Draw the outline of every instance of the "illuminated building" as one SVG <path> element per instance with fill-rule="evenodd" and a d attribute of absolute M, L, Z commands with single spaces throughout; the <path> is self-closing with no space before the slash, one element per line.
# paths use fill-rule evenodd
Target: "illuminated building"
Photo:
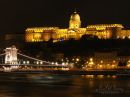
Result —
<path fill-rule="evenodd" d="M 47 41 L 51 39 L 52 37 L 53 39 L 57 38 L 56 35 L 56 33 L 59 28 L 57 27 L 36 27 L 32 28 L 27 28 L 26 31 L 25 36 L 25 40 L 28 42 L 36 42 Z"/>
<path fill-rule="evenodd" d="M 87 60 L 86 68 L 87 67 L 88 68 L 90 64 L 90 59 L 93 59 L 93 64 L 91 68 L 96 69 L 109 69 L 116 68 L 119 62 L 118 59 L 117 52 L 111 51 L 113 52 L 96 52 L 95 51 L 94 56 Z"/>
<path fill-rule="evenodd" d="M 118 31 L 117 38 L 119 38 L 121 39 L 128 38 L 130 39 L 130 30 L 123 30 L 119 32 Z"/>
<path fill-rule="evenodd" d="M 107 67 L 114 65 L 118 66 L 116 65 L 118 65 L 117 56 L 117 52 L 95 52 L 94 57 L 95 61 L 94 59 L 95 64 L 102 65 L 106 67 L 109 66 Z"/>
<path fill-rule="evenodd" d="M 89 25 L 85 28 L 82 28 L 81 25 L 80 15 L 75 11 L 75 12 L 71 14 L 69 22 L 69 27 L 64 29 L 57 27 L 35 27 L 27 28 L 25 32 L 25 41 L 28 42 L 38 42 L 47 41 L 51 39 L 53 39 L 54 42 L 59 41 L 67 40 L 71 38 L 78 40 L 79 39 L 85 34 L 98 36 L 99 39 L 115 39 L 119 38 L 124 39 L 126 37 L 130 38 L 130 30 L 124 30 L 124 26 L 121 24 L 101 24 Z"/>
<path fill-rule="evenodd" d="M 80 28 L 81 26 L 81 22 L 79 14 L 76 13 L 78 12 L 74 12 L 71 16 L 70 18 L 69 25 L 69 29 L 71 29 Z"/>
<path fill-rule="evenodd" d="M 94 55 L 95 56 L 87 57 L 86 66 L 87 68 L 91 68 L 90 67 L 94 69 L 107 69 L 118 68 L 121 62 L 122 63 L 125 65 L 126 64 L 130 69 L 130 58 L 129 54 L 124 55 L 122 52 L 122 54 L 116 51 L 102 51 L 100 52 L 95 52 Z"/>
<path fill-rule="evenodd" d="M 86 29 L 86 34 L 89 34 L 98 36 L 99 39 L 106 39 L 115 38 L 113 39 L 118 38 L 116 37 L 122 35 L 120 33 L 122 32 L 122 28 L 124 28 L 123 25 L 119 24 L 98 24 L 94 25 L 88 25 Z"/>
<path fill-rule="evenodd" d="M 27 28 L 25 32 L 26 32 L 25 35 L 25 41 L 28 42 L 36 42 L 47 41 L 51 39 L 55 40 L 53 41 L 58 41 L 67 40 L 71 38 L 77 39 L 76 40 L 81 38 L 84 33 L 85 35 L 86 29 L 87 28 L 80 28 L 81 24 L 81 22 L 79 14 L 76 12 L 74 12 L 70 17 L 69 26 L 70 27 L 65 29 L 61 29 L 58 27 L 37 27 Z"/>

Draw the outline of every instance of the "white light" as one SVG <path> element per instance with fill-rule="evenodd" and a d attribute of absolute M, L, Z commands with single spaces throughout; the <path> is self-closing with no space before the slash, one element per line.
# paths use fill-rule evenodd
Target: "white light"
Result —
<path fill-rule="evenodd" d="M 57 61 L 55 64 L 58 65 Z"/>
<path fill-rule="evenodd" d="M 36 64 L 39 64 L 38 60 Z"/>
<path fill-rule="evenodd" d="M 66 62 L 66 65 L 68 65 L 68 62 Z"/>
<path fill-rule="evenodd" d="M 93 58 L 90 58 L 90 61 L 93 61 Z"/>
<path fill-rule="evenodd" d="M 41 64 L 43 64 L 42 60 L 40 63 Z"/>
<path fill-rule="evenodd" d="M 103 60 L 101 60 L 101 63 L 103 63 Z"/>
<path fill-rule="evenodd" d="M 25 60 L 24 62 L 23 60 L 23 64 L 26 64 Z"/>
<path fill-rule="evenodd" d="M 65 64 L 66 63 L 62 63 L 63 67 Z"/>
<path fill-rule="evenodd" d="M 29 61 L 27 61 L 27 64 L 29 64 Z"/>
<path fill-rule="evenodd" d="M 79 61 L 79 58 L 77 58 L 76 61 Z"/>
<path fill-rule="evenodd" d="M 118 35 L 117 38 L 120 38 Z"/>

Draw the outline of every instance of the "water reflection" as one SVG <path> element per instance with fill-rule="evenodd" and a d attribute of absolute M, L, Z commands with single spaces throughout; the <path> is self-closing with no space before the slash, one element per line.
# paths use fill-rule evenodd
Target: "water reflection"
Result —
<path fill-rule="evenodd" d="M 113 96 L 113 97 L 117 96 L 120 97 L 129 96 L 130 94 L 130 78 L 113 76 L 108 76 L 100 75 L 96 76 L 92 75 L 80 76 L 62 75 L 42 75 L 44 74 L 37 75 L 31 74 L 33 75 L 27 74 L 19 74 L 13 75 L 10 74 L 6 75 L 1 75 L 0 78 L 0 97 L 99 97 L 103 96 L 104 97 L 108 97 Z M 123 94 L 120 94 L 120 90 L 122 93 Z"/>

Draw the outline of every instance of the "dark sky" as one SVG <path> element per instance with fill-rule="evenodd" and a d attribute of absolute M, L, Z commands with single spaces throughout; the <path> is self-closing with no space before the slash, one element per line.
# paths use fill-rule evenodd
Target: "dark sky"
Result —
<path fill-rule="evenodd" d="M 130 0 L 1 0 L 0 3 L 0 32 L 3 33 L 23 33 L 24 31 L 27 27 L 40 26 L 58 26 L 64 28 L 68 27 L 68 24 L 69 18 L 71 14 L 74 10 L 76 8 L 81 17 L 82 22 L 82 26 L 85 27 L 90 24 L 109 23 L 121 23 L 125 26 L 129 28 L 130 28 Z"/>

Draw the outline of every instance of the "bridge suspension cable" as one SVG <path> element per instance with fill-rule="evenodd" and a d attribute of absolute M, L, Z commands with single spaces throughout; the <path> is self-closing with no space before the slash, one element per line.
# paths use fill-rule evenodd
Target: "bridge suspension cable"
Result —
<path fill-rule="evenodd" d="M 22 56 L 33 60 L 42 62 L 52 64 L 49 62 L 45 61 L 34 58 L 20 53 L 16 53 Z"/>

